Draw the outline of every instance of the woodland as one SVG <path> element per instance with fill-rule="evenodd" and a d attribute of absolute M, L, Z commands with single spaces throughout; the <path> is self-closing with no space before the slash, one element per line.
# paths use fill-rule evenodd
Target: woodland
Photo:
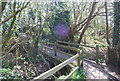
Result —
<path fill-rule="evenodd" d="M 11 2 L 4 2 L 4 0 L 0 0 L 0 79 L 4 81 L 23 81 L 32 80 L 36 77 L 42 74 L 47 71 L 47 73 L 42 77 L 46 77 L 45 81 L 56 81 L 60 79 L 64 80 L 75 67 L 71 67 L 70 65 L 65 66 L 60 63 L 66 63 L 71 61 L 67 57 L 61 54 L 68 54 L 73 57 L 80 53 L 73 50 L 84 49 L 83 55 L 80 59 L 78 56 L 78 63 L 79 69 L 72 73 L 70 79 L 64 81 L 84 81 L 88 79 L 84 64 L 84 60 L 83 59 L 87 59 L 96 62 L 96 65 L 100 65 L 103 69 L 107 67 L 107 73 L 112 73 L 114 71 L 115 75 L 110 74 L 119 80 L 120 80 L 120 23 L 120 1 L 114 2 L 75 2 L 69 1 L 71 2 L 49 1 L 41 1 L 37 2 L 33 1 L 27 2 L 17 2 L 14 0 L 9 1 Z M 57 59 L 57 55 L 66 58 L 63 62 Z M 65 67 L 58 71 L 56 66 L 60 64 Z M 96 58 L 85 54 L 89 54 L 89 53 L 97 56 L 97 62 Z M 47 53 L 49 52 L 54 54 L 55 58 L 51 58 L 52 55 Z M 57 72 L 52 73 L 52 68 L 53 70 L 55 66 Z M 79 63 L 81 58 L 83 60 L 81 64 Z M 40 81 L 43 79 L 41 78 L 36 78 Z M 52 75 L 47 78 L 48 74 L 52 74 Z M 96 50 L 92 48 L 92 47 L 96 47 Z M 99 47 L 99 49 L 96 54 L 96 51 Z M 53 48 L 55 51 L 50 50 Z M 75 63 L 71 64 L 75 66 Z M 51 73 L 48 73 L 51 69 Z M 99 53 L 99 56 L 96 55 Z"/>

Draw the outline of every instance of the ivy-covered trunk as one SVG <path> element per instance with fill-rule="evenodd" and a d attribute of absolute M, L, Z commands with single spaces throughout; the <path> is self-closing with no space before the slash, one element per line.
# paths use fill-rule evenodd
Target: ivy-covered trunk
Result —
<path fill-rule="evenodd" d="M 114 23 L 113 36 L 113 45 L 118 45 L 118 44 L 120 41 L 120 1 L 118 2 L 114 2 Z"/>

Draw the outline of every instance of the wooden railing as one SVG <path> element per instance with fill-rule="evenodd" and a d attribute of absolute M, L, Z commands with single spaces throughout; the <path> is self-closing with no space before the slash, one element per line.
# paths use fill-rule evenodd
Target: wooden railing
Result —
<path fill-rule="evenodd" d="M 80 46 L 85 47 L 87 47 L 92 48 L 96 50 L 96 54 L 92 54 L 90 53 L 84 52 L 84 54 L 92 56 L 96 58 L 96 60 L 97 64 L 100 57 L 99 56 L 99 46 L 97 44 L 96 47 L 91 46 L 87 45 L 80 44 L 68 42 L 62 41 L 57 41 L 59 44 L 59 42 L 62 43 L 70 45 L 68 46 L 72 45 L 82 47 Z"/>
<path fill-rule="evenodd" d="M 68 42 L 62 41 L 58 41 L 56 42 L 64 43 L 70 45 L 82 46 L 91 48 L 95 48 L 95 47 L 87 45 L 80 44 Z"/>
<path fill-rule="evenodd" d="M 39 79 L 45 79 L 50 76 L 54 73 L 55 73 L 67 65 L 71 62 L 72 62 L 78 58 L 79 56 L 79 54 L 77 54 L 67 60 L 56 66 L 49 70 L 45 72 L 39 76 L 35 78 L 34 79 L 34 80 Z"/>
<path fill-rule="evenodd" d="M 85 46 L 86 47 L 95 48 L 96 50 L 96 55 L 88 53 L 85 53 L 84 51 L 84 54 L 89 55 L 96 57 L 96 62 L 98 62 L 99 52 L 99 47 L 97 44 L 96 47 L 95 47 L 84 45 L 79 44 L 81 45 L 78 44 L 72 43 L 62 41 L 58 41 L 55 43 L 51 43 L 47 42 L 49 43 L 44 42 L 40 42 L 47 45 L 53 45 L 53 48 L 52 48 L 45 46 L 45 50 L 50 49 L 50 50 L 54 50 L 55 51 L 55 56 L 57 56 L 57 54 L 56 53 L 59 52 L 66 55 L 70 56 L 71 57 L 58 65 L 49 70 L 34 78 L 32 81 L 39 79 L 45 79 L 52 75 L 67 65 L 71 63 L 76 60 L 77 60 L 77 66 L 64 80 L 68 79 L 68 77 L 69 79 L 71 75 L 78 69 L 81 64 L 81 62 L 79 62 L 83 59 L 83 48 L 82 47 L 80 48 L 71 47 L 70 44 L 73 45 Z M 75 55 L 71 55 L 73 54 L 66 53 L 62 51 L 57 49 L 57 47 L 60 47 L 72 50 L 76 51 L 78 53 Z M 58 42 L 69 44 L 69 46 L 62 45 L 57 43 Z"/>

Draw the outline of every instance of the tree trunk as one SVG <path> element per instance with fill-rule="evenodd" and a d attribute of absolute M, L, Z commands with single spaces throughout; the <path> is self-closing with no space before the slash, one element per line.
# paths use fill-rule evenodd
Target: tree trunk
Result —
<path fill-rule="evenodd" d="M 108 20 L 108 13 L 107 6 L 107 2 L 105 2 L 105 7 L 106 19 L 106 40 L 108 44 L 109 46 L 110 44 L 109 37 L 109 33 Z"/>
<path fill-rule="evenodd" d="M 74 32 L 72 28 L 70 28 L 68 34 L 68 39 L 70 42 L 74 42 Z"/>
<path fill-rule="evenodd" d="M 114 2 L 114 22 L 113 35 L 113 45 L 118 45 L 118 44 L 120 40 L 120 34 L 119 36 L 120 30 L 120 2 Z"/>

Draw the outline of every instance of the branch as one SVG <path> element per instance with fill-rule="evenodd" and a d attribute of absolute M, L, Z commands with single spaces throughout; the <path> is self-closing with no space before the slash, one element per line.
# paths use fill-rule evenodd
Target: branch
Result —
<path fill-rule="evenodd" d="M 76 25 L 74 26 L 76 27 L 85 22 L 88 18 L 85 18 L 84 20 Z"/>
<path fill-rule="evenodd" d="M 1 3 L 0 8 L 1 8 L 0 11 L 0 19 L 1 21 L 2 14 L 5 9 L 7 2 L 1 2 L 0 5 Z"/>
<path fill-rule="evenodd" d="M 78 43 L 80 43 L 84 34 L 88 27 L 91 20 L 93 14 L 95 10 L 95 7 L 97 2 L 93 2 L 92 8 L 89 16 L 88 17 L 88 18 L 85 25 L 84 24 L 84 29 L 82 31 L 80 35 L 80 37 L 78 41 Z"/>
<path fill-rule="evenodd" d="M 75 27 L 76 27 L 83 23 L 88 19 L 86 17 L 83 21 L 75 25 Z M 85 4 L 81 11 L 81 15 L 82 13 L 85 9 L 85 5 L 86 6 Z M 81 17 L 82 19 L 82 14 Z"/>
<path fill-rule="evenodd" d="M 19 10 L 15 12 L 10 16 L 1 22 L 0 23 L 1 24 L 2 24 L 8 21 L 20 12 L 25 8 L 26 8 L 29 3 L 29 1 L 26 5 Z"/>
<path fill-rule="evenodd" d="M 106 12 L 102 12 L 100 13 L 96 12 L 91 18 L 90 20 L 94 19 L 95 17 L 103 13 L 104 13 Z M 82 26 L 77 30 L 74 32 L 77 32 L 81 30 L 83 28 L 87 21 L 85 23 L 84 21 L 83 25 L 81 21 Z M 86 20 L 88 19 L 87 17 Z"/>

